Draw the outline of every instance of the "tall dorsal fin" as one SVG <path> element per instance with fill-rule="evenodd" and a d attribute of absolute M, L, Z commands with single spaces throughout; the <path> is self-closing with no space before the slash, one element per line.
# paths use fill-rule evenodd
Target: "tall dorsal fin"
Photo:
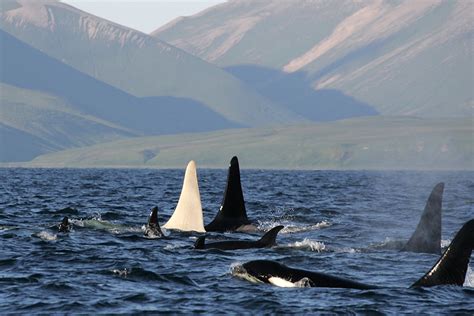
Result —
<path fill-rule="evenodd" d="M 417 287 L 419 286 L 426 287 L 438 285 L 455 285 L 462 286 L 464 283 L 468 265 L 474 245 L 474 218 L 464 224 L 447 249 L 430 271 L 426 273 L 423 277 L 414 283 L 411 287 Z"/>
<path fill-rule="evenodd" d="M 196 165 L 194 161 L 190 161 L 187 166 L 183 182 L 183 184 L 179 200 L 175 210 L 173 214 L 166 224 L 163 227 L 167 229 L 175 229 L 183 231 L 189 231 L 204 232 L 203 216 L 200 196 L 196 169 Z"/>
<path fill-rule="evenodd" d="M 444 183 L 440 182 L 434 187 L 428 199 L 423 213 L 415 231 L 408 242 L 402 250 L 407 251 L 430 253 L 441 253 L 441 228 L 442 206 L 442 199 L 444 187 Z"/>
<path fill-rule="evenodd" d="M 276 238 L 280 230 L 284 228 L 284 226 L 280 225 L 273 228 L 262 236 L 262 237 L 258 242 L 268 247 L 274 245 L 276 242 Z"/>
<path fill-rule="evenodd" d="M 241 186 L 239 165 L 237 157 L 235 155 L 231 160 L 228 172 L 227 183 L 222 203 L 219 211 L 213 221 L 206 226 L 206 231 L 227 231 L 234 230 L 243 225 L 251 224 L 247 217 L 244 199 Z"/>

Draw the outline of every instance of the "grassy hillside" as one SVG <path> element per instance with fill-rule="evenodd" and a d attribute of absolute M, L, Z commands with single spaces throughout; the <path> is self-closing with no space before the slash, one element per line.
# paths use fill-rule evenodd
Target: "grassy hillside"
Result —
<path fill-rule="evenodd" d="M 0 28 L 48 55 L 86 74 L 137 97 L 154 97 L 161 96 L 183 98 L 197 102 L 230 121 L 241 125 L 252 126 L 292 121 L 296 119 L 296 115 L 274 106 L 267 100 L 243 83 L 219 68 L 150 36 L 89 14 L 62 3 L 50 0 L 20 1 L 8 1 L 12 4 L 0 10 Z"/>
<path fill-rule="evenodd" d="M 473 115 L 474 85 L 473 59 L 474 51 L 472 40 L 474 32 L 473 14 L 474 2 L 461 0 L 445 1 L 428 0 L 424 1 L 399 0 L 387 1 L 324 0 L 320 1 L 292 0 L 273 1 L 231 0 L 190 17 L 178 19 L 152 33 L 156 37 L 227 69 L 237 76 L 258 86 L 260 92 L 274 100 L 283 94 L 291 100 L 281 103 L 290 109 L 297 109 L 301 101 L 309 103 L 303 113 L 310 113 L 311 106 L 337 104 L 337 99 L 322 100 L 315 95 L 302 100 L 302 92 L 335 90 L 348 96 L 384 115 L 413 115 L 425 117 L 464 117 Z M 355 107 L 351 107 L 348 116 Z"/>
<path fill-rule="evenodd" d="M 225 167 L 231 156 L 238 155 L 243 168 L 319 169 L 474 169 L 472 138 L 474 130 L 471 120 L 459 119 L 443 120 L 391 117 L 373 117 L 299 126 L 220 131 L 208 133 L 151 137 L 144 137 L 119 141 L 41 156 L 31 162 L 28 166 L 85 167 L 183 167 L 189 159 L 195 159 L 199 167 Z"/>

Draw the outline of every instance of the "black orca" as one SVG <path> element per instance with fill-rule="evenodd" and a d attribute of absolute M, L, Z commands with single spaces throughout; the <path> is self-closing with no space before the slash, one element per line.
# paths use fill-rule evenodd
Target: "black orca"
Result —
<path fill-rule="evenodd" d="M 427 201 L 423 212 L 417 227 L 414 233 L 402 249 L 404 251 L 441 254 L 441 228 L 442 206 L 442 200 L 444 188 L 444 183 L 440 182 L 434 187 Z"/>
<path fill-rule="evenodd" d="M 264 234 L 262 238 L 256 241 L 241 241 L 237 240 L 216 242 L 210 243 L 205 244 L 205 240 L 206 236 L 202 236 L 198 238 L 195 244 L 195 249 L 213 249 L 230 250 L 241 249 L 260 248 L 264 248 L 273 246 L 276 242 L 276 238 L 279 231 L 285 227 L 280 225 L 273 228 L 265 234 Z"/>
<path fill-rule="evenodd" d="M 157 208 L 156 206 L 152 208 L 147 225 L 145 226 L 145 230 L 144 235 L 148 237 L 161 237 L 164 235 L 162 231 L 161 230 L 158 220 L 158 206 Z"/>
<path fill-rule="evenodd" d="M 244 199 L 241 186 L 239 165 L 237 157 L 235 155 L 231 160 L 228 172 L 227 183 L 222 203 L 216 216 L 212 222 L 205 226 L 205 231 L 214 231 L 219 232 L 232 231 L 236 230 L 240 227 L 251 224 L 247 216 Z"/>
<path fill-rule="evenodd" d="M 463 225 L 463 226 L 440 258 L 431 269 L 430 271 L 412 285 L 412 287 L 429 287 L 439 285 L 455 285 L 462 286 L 464 283 L 468 265 L 474 245 L 474 219 L 472 219 Z"/>
<path fill-rule="evenodd" d="M 58 228 L 59 232 L 69 232 L 71 227 L 67 216 L 65 216 L 62 221 L 58 226 Z"/>
<path fill-rule="evenodd" d="M 256 260 L 245 263 L 237 269 L 236 274 L 240 274 L 249 276 L 262 282 L 282 286 L 294 286 L 297 282 L 313 287 L 345 288 L 364 289 L 373 289 L 378 287 L 322 273 L 291 268 L 274 261 L 264 260 Z M 474 219 L 464 224 L 460 231 L 458 232 L 448 248 L 431 270 L 420 279 L 414 283 L 411 287 L 426 287 L 438 285 L 455 285 L 462 286 L 464 282 L 467 268 L 474 244 Z"/>

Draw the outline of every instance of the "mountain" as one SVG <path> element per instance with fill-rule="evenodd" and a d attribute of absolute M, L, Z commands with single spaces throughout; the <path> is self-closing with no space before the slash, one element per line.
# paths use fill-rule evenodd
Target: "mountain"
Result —
<path fill-rule="evenodd" d="M 11 35 L 51 57 L 81 72 L 135 97 L 142 98 L 168 97 L 179 98 L 202 105 L 236 125 L 253 126 L 295 121 L 301 118 L 286 109 L 280 109 L 248 86 L 219 68 L 146 34 L 124 27 L 76 9 L 60 2 L 49 0 L 8 0 L 2 2 L 2 8 L 0 12 L 0 28 Z"/>
<path fill-rule="evenodd" d="M 304 115 L 311 115 L 311 110 L 318 106 L 335 107 L 342 102 L 346 105 L 337 109 L 343 111 L 349 110 L 348 116 L 356 114 L 413 115 L 424 117 L 472 117 L 474 106 L 474 73 L 473 68 L 474 2 L 459 0 L 448 1 L 434 0 L 413 1 L 409 0 L 342 0 L 338 1 L 326 0 L 230 0 L 193 16 L 177 19 L 155 31 L 152 35 L 199 57 L 226 69 L 231 73 L 253 85 L 264 95 L 275 101 L 286 95 L 280 104 Z M 319 98 L 318 93 L 334 93 L 339 98 Z M 316 115 L 325 115 L 323 110 Z"/>
<path fill-rule="evenodd" d="M 137 98 L 72 68 L 20 41 L 6 32 L 0 30 L 0 41 L 2 45 L 0 81 L 1 102 L 0 119 L 2 138 L 1 146 L 8 149 L 0 152 L 0 161 L 23 161 L 33 159 L 35 155 L 56 150 L 87 145 L 119 138 L 150 134 L 154 135 L 158 134 L 206 131 L 239 126 L 199 103 L 188 99 L 171 97 Z M 27 137 L 27 133 L 34 138 Z"/>
<path fill-rule="evenodd" d="M 474 169 L 472 139 L 474 128 L 470 119 L 422 119 L 410 117 L 382 117 L 378 116 L 323 123 L 306 124 L 294 126 L 243 129 L 201 133 L 134 138 L 63 151 L 41 156 L 23 166 L 36 167 L 162 167 L 181 168 L 191 159 L 195 160 L 200 167 L 224 168 L 232 155 L 238 155 L 242 168 L 277 169 L 428 169 Z"/>

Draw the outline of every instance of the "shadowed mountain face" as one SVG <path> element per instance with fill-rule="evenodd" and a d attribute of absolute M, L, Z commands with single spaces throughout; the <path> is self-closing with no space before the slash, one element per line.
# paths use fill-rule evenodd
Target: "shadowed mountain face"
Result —
<path fill-rule="evenodd" d="M 464 117 L 473 115 L 474 79 L 472 70 L 474 25 L 472 19 L 473 1 L 440 1 L 436 0 L 416 1 L 405 0 L 383 1 L 376 0 L 360 1 L 353 0 L 327 1 L 286 0 L 274 1 L 231 0 L 190 17 L 178 19 L 152 33 L 156 37 L 215 64 L 230 70 L 234 75 L 241 66 L 249 72 L 249 64 L 275 70 L 273 81 L 279 82 L 280 71 L 298 76 L 303 72 L 305 79 L 299 81 L 300 86 L 289 90 L 301 92 L 310 87 L 315 90 L 336 90 L 357 100 L 362 104 L 369 104 L 382 115 L 415 115 L 425 117 Z M 277 99 L 281 90 L 273 89 L 267 96 Z"/>
<path fill-rule="evenodd" d="M 259 93 L 304 117 L 313 121 L 328 121 L 361 116 L 370 116 L 379 114 L 374 108 L 368 104 L 361 102 L 334 89 L 324 89 L 316 90 L 311 87 L 311 81 L 307 78 L 307 74 L 303 72 L 288 73 L 263 67 L 251 65 L 225 67 L 225 69 L 236 77 L 254 87 Z"/>
<path fill-rule="evenodd" d="M 138 97 L 151 97 L 164 96 L 191 99 L 224 117 L 228 120 L 239 124 L 251 126 L 292 121 L 296 119 L 296 115 L 280 109 L 238 80 L 221 69 L 157 39 L 142 33 L 94 16 L 57 1 L 38 0 L 38 1 L 16 0 L 18 6 L 0 13 L 0 27 L 24 42 L 52 57 L 98 80 Z"/>
<path fill-rule="evenodd" d="M 29 160 L 42 153 L 77 146 L 91 145 L 98 142 L 133 136 L 206 131 L 240 126 L 231 122 L 198 102 L 186 98 L 161 97 L 138 98 L 97 80 L 70 67 L 20 41 L 4 31 L 0 30 L 0 38 L 2 45 L 0 87 L 2 91 L 2 104 L 0 122 L 4 124 L 2 131 L 2 147 L 8 148 L 8 153 L 2 153 L 0 161 L 20 161 Z"/>

